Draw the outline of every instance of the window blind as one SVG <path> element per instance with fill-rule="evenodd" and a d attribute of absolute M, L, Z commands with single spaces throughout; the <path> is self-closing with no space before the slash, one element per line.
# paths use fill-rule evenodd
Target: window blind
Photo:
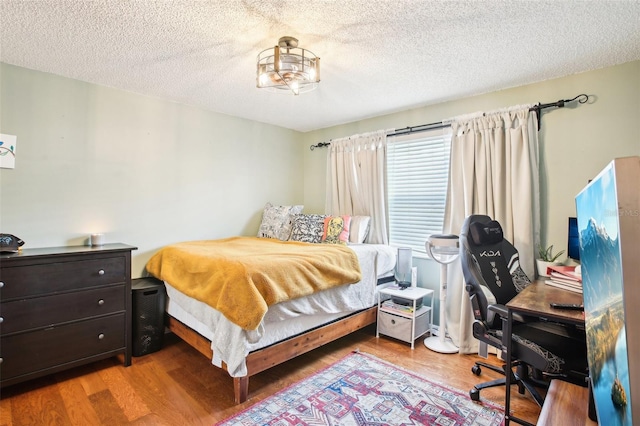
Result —
<path fill-rule="evenodd" d="M 442 233 L 447 189 L 451 138 L 450 129 L 439 129 L 390 138 L 387 147 L 387 180 L 390 245 L 401 247 L 410 247 L 416 252 L 425 253 L 425 243 L 429 235 Z"/>

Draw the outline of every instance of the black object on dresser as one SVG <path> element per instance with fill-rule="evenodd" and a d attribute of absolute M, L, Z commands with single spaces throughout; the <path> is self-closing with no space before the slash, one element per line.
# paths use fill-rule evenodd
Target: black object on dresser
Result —
<path fill-rule="evenodd" d="M 106 244 L 99 247 L 76 246 L 49 248 L 25 249 L 18 253 L 0 254 L 0 383 L 2 387 L 123 353 L 125 366 L 131 365 L 131 251 L 138 248 L 123 244 Z"/>

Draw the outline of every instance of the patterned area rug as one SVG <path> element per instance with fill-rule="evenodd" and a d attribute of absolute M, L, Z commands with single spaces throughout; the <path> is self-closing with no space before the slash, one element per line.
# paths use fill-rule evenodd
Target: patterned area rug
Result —
<path fill-rule="evenodd" d="M 493 426 L 503 424 L 502 407 L 485 402 L 473 403 L 467 393 L 434 383 L 368 354 L 353 353 L 336 363 L 252 406 L 246 410 L 217 425 L 246 425 L 293 426 L 316 425 L 348 426 L 355 425 L 397 426 L 414 425 L 472 425 Z"/>

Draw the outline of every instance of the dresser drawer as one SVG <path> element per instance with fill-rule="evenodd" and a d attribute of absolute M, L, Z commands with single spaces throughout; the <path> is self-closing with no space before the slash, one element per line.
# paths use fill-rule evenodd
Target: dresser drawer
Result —
<path fill-rule="evenodd" d="M 123 332 L 125 325 L 125 313 L 116 315 L 108 316 L 60 326 L 47 328 L 33 332 L 17 334 L 1 338 L 0 350 L 1 352 L 0 375 L 3 381 L 29 373 L 35 373 L 41 370 L 97 355 L 125 348 L 125 337 Z"/>
<path fill-rule="evenodd" d="M 2 301 L 19 298 L 62 292 L 77 289 L 125 282 L 127 275 L 125 268 L 125 256 L 109 257 L 31 265 L 25 266 L 3 267 L 1 271 L 1 279 L 4 284 L 0 291 Z"/>
<path fill-rule="evenodd" d="M 0 313 L 0 332 L 4 335 L 19 331 L 68 322 L 85 318 L 125 311 L 125 285 L 116 285 L 114 286 L 54 295 L 50 296 L 25 299 L 2 303 Z"/>

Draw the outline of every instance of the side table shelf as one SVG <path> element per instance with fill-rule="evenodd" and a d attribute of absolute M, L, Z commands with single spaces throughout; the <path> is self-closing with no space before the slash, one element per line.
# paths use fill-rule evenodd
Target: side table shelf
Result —
<path fill-rule="evenodd" d="M 376 338 L 381 334 L 396 338 L 411 344 L 411 349 L 414 349 L 414 343 L 417 338 L 431 331 L 432 325 L 433 301 L 434 290 L 417 287 L 409 287 L 403 290 L 396 286 L 391 286 L 378 291 L 378 312 Z M 392 298 L 407 301 L 407 305 L 402 306 L 398 306 L 391 301 Z M 424 300 L 427 296 L 430 300 L 428 307 Z M 418 302 L 422 299 L 423 306 L 419 306 Z"/>

